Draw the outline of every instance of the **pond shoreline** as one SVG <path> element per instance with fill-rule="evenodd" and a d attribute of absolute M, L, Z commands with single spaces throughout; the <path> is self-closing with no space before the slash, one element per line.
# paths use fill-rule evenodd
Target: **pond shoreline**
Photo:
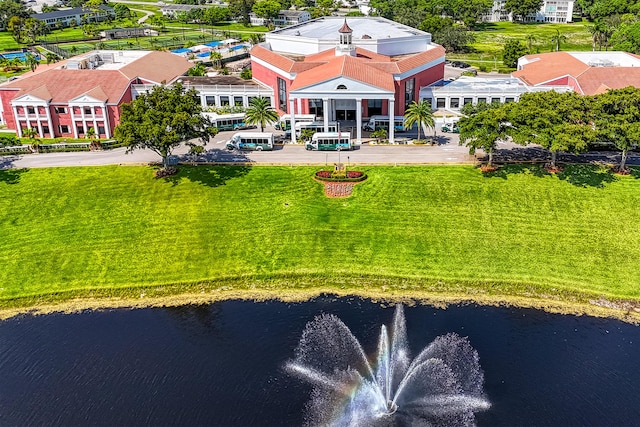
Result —
<path fill-rule="evenodd" d="M 603 296 L 562 292 L 551 292 L 533 285 L 525 285 L 521 290 L 511 293 L 501 293 L 495 289 L 496 283 L 487 283 L 482 286 L 472 286 L 461 282 L 450 285 L 450 289 L 443 289 L 444 283 L 439 281 L 426 285 L 415 279 L 402 279 L 393 284 L 395 278 L 346 278 L 330 285 L 315 285 L 311 283 L 297 283 L 293 285 L 287 280 L 266 280 L 242 278 L 238 280 L 225 279 L 220 282 L 211 282 L 192 284 L 159 285 L 144 287 L 110 289 L 72 290 L 62 294 L 33 296 L 0 301 L 0 320 L 24 314 L 41 315 L 56 313 L 75 313 L 87 310 L 133 309 L 160 307 L 172 307 L 184 305 L 200 305 L 229 300 L 304 302 L 320 296 L 353 297 L 365 298 L 381 304 L 429 305 L 443 309 L 450 305 L 467 305 L 496 306 L 538 309 L 550 313 L 618 319 L 627 323 L 640 324 L 640 301 L 610 298 Z M 369 286 L 364 285 L 363 281 L 380 283 Z M 320 278 L 316 277 L 308 280 L 314 282 Z"/>

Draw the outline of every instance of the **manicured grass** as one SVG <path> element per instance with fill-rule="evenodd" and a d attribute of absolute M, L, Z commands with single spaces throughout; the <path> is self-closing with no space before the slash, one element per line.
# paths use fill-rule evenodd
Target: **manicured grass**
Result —
<path fill-rule="evenodd" d="M 192 291 L 222 280 L 225 286 L 276 290 L 274 295 L 285 295 L 288 287 L 302 289 L 326 284 L 341 289 L 374 287 L 380 291 L 379 281 L 406 293 L 430 290 L 492 293 L 499 295 L 565 295 L 583 299 L 595 296 L 640 301 L 640 180 L 633 176 L 619 177 L 593 167 L 568 167 L 558 177 L 542 173 L 538 167 L 519 166 L 505 167 L 489 178 L 472 167 L 365 167 L 369 180 L 357 186 L 349 199 L 328 199 L 311 176 L 317 167 L 181 167 L 178 177 L 170 180 L 154 180 L 152 167 L 110 167 L 0 170 L 0 307 L 47 302 L 82 295 L 112 295 L 120 289 L 160 289 L 159 284 L 180 284 L 175 292 Z"/>
<path fill-rule="evenodd" d="M 561 45 L 561 51 L 583 51 L 592 49 L 592 40 L 588 28 L 593 23 L 585 22 L 577 22 L 570 24 L 523 24 L 508 22 L 499 23 L 488 23 L 483 25 L 474 33 L 476 40 L 471 46 L 475 52 L 466 54 L 448 54 L 447 58 L 453 60 L 464 60 L 475 66 L 479 66 L 483 64 L 491 69 L 496 67 L 504 68 L 502 61 L 502 52 L 504 45 L 508 40 L 513 39 L 521 41 L 528 46 L 527 35 L 533 35 L 535 39 L 532 44 L 532 53 L 541 53 L 555 51 L 555 45 L 552 40 L 557 30 L 567 38 Z"/>

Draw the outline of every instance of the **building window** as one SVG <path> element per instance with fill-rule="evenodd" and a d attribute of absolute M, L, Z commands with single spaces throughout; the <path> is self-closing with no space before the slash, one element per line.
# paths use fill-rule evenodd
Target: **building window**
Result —
<path fill-rule="evenodd" d="M 505 98 L 505 103 L 515 102 L 515 99 L 512 97 L 509 97 Z"/>
<path fill-rule="evenodd" d="M 59 132 L 62 134 L 68 134 L 69 132 L 69 126 L 67 125 L 59 125 Z"/>
<path fill-rule="evenodd" d="M 455 109 L 459 108 L 460 104 L 460 99 L 458 98 L 451 98 L 450 101 L 450 108 L 455 108 Z"/>
<path fill-rule="evenodd" d="M 436 101 L 436 108 L 445 108 L 446 104 L 446 98 L 437 98 Z"/>
<path fill-rule="evenodd" d="M 415 87 L 415 78 L 414 78 L 407 80 L 405 83 L 405 107 L 407 107 L 410 103 L 414 101 Z"/>
<path fill-rule="evenodd" d="M 486 98 L 478 98 L 477 103 L 478 104 L 482 104 L 486 103 L 487 99 L 486 101 Z"/>
<path fill-rule="evenodd" d="M 98 135 L 106 135 L 105 128 L 104 126 L 98 126 Z"/>
<path fill-rule="evenodd" d="M 382 99 L 370 99 L 368 100 L 367 101 L 367 106 L 368 116 L 370 117 L 374 115 L 381 115 L 382 113 Z"/>
<path fill-rule="evenodd" d="M 322 99 L 310 99 L 309 102 L 309 109 L 310 113 L 315 115 L 318 117 L 322 117 L 324 116 L 323 111 L 323 103 Z"/>
<path fill-rule="evenodd" d="M 77 127 L 77 131 L 78 135 L 83 134 L 84 134 L 84 127 L 82 125 L 78 125 Z"/>
<path fill-rule="evenodd" d="M 472 104 L 473 100 L 472 98 L 464 98 L 463 103 L 463 105 Z"/>
<path fill-rule="evenodd" d="M 85 115 L 89 115 L 93 113 L 92 112 L 91 107 L 84 107 L 84 111 Z"/>
<path fill-rule="evenodd" d="M 208 106 L 215 106 L 216 104 L 215 100 L 215 96 L 205 96 L 205 104 Z"/>
<path fill-rule="evenodd" d="M 287 102 L 286 83 L 283 79 L 279 78 L 277 78 L 278 94 L 278 106 L 280 110 L 286 113 L 287 111 Z"/>
<path fill-rule="evenodd" d="M 43 134 L 48 134 L 50 133 L 49 128 L 48 126 L 43 126 L 42 128 Z"/>
<path fill-rule="evenodd" d="M 500 103 L 501 101 L 501 99 L 496 97 L 495 97 L 491 99 L 491 103 Z"/>
<path fill-rule="evenodd" d="M 34 107 L 28 106 L 27 109 L 27 113 L 30 114 L 35 114 L 35 110 Z"/>
<path fill-rule="evenodd" d="M 238 107 L 238 106 L 241 107 L 244 105 L 243 101 L 243 97 L 241 96 L 234 96 L 234 105 Z"/>
<path fill-rule="evenodd" d="M 223 106 L 229 106 L 229 96 L 220 96 L 220 105 Z"/>
<path fill-rule="evenodd" d="M 66 114 L 67 112 L 67 111 L 66 107 L 55 107 L 55 113 L 60 114 Z"/>
<path fill-rule="evenodd" d="M 347 87 L 345 85 L 341 84 L 339 85 L 338 85 L 336 89 L 339 90 L 347 90 Z"/>

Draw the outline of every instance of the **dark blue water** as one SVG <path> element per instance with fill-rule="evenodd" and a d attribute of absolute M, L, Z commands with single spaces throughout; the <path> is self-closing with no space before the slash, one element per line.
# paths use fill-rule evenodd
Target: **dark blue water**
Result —
<path fill-rule="evenodd" d="M 275 302 L 256 303 L 232 301 L 203 306 L 137 310 L 119 310 L 68 315 L 26 316 L 0 322 L 0 425 L 64 425 L 297 426 L 304 423 L 304 407 L 311 387 L 284 373 L 281 365 L 291 357 L 306 323 L 322 312 L 336 314 L 347 324 L 369 352 L 374 352 L 381 323 L 390 324 L 394 310 L 364 300 L 323 298 L 308 303 L 290 304 Z M 451 331 L 468 337 L 479 354 L 486 381 L 485 389 L 493 407 L 477 416 L 479 426 L 640 426 L 640 327 L 612 320 L 546 314 L 535 310 L 468 306 L 440 310 L 422 306 L 405 308 L 410 346 L 416 353 L 437 336 Z"/>

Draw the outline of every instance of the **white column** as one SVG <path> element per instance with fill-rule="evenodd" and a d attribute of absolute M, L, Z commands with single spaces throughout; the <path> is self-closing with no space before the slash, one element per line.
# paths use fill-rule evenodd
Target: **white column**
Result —
<path fill-rule="evenodd" d="M 18 133 L 18 137 L 21 138 L 22 138 L 22 128 L 20 124 L 20 122 L 18 118 L 17 107 L 14 105 L 12 105 L 13 113 L 16 124 L 16 129 Z"/>
<path fill-rule="evenodd" d="M 291 124 L 291 141 L 293 144 L 297 143 L 297 139 L 295 125 L 294 101 L 294 99 L 290 98 L 289 101 L 290 118 Z"/>
<path fill-rule="evenodd" d="M 46 108 L 46 116 L 48 124 L 49 131 L 49 135 L 52 139 L 55 135 L 55 133 L 53 127 L 50 111 L 50 105 L 47 105 Z"/>
<path fill-rule="evenodd" d="M 35 106 L 34 108 L 36 120 L 36 124 L 39 136 L 41 137 L 39 138 L 44 138 L 42 127 L 40 122 L 39 107 L 40 106 Z"/>
<path fill-rule="evenodd" d="M 73 106 L 69 106 L 70 110 L 71 121 L 71 125 L 73 130 L 73 134 L 75 139 L 78 139 L 78 135 L 77 130 L 76 121 L 74 113 L 74 108 Z"/>
<path fill-rule="evenodd" d="M 97 122 L 96 115 L 96 110 L 95 112 L 96 107 L 95 106 L 91 106 L 91 111 L 93 119 L 93 127 L 97 137 L 99 138 Z"/>
<path fill-rule="evenodd" d="M 361 138 L 362 116 L 362 99 L 358 98 L 356 98 L 356 130 L 357 128 L 356 135 L 356 141 L 359 145 L 361 142 Z"/>
<path fill-rule="evenodd" d="M 302 114 L 302 100 L 303 99 L 299 98 L 297 100 L 297 112 L 298 114 Z"/>
<path fill-rule="evenodd" d="M 111 137 L 110 130 L 110 126 L 108 114 L 108 109 L 106 103 L 102 106 L 104 112 L 103 117 L 103 121 L 105 128 L 105 134 L 107 140 Z"/>
<path fill-rule="evenodd" d="M 324 132 L 328 132 L 329 120 L 329 113 L 330 115 L 329 108 L 329 99 L 327 98 L 323 98 L 323 110 L 324 128 Z"/>
<path fill-rule="evenodd" d="M 390 98 L 388 102 L 389 114 L 389 126 L 388 139 L 390 144 L 394 144 L 394 121 L 395 105 L 393 97 L 391 100 Z"/>

